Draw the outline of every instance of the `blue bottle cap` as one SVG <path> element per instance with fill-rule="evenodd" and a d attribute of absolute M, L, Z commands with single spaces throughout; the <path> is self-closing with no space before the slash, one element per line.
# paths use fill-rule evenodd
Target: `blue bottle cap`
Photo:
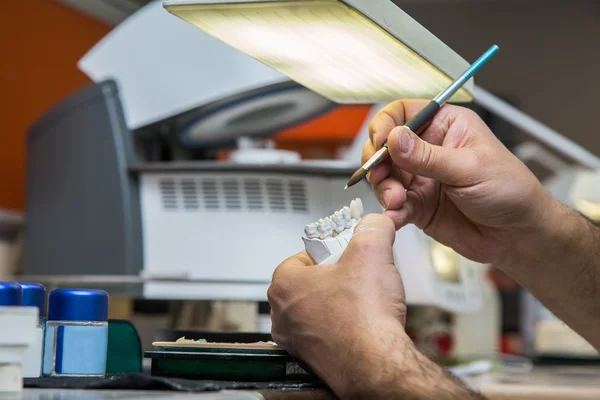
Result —
<path fill-rule="evenodd" d="M 76 289 L 56 289 L 50 293 L 48 303 L 48 320 L 53 321 L 108 321 L 108 293 L 102 290 Z"/>
<path fill-rule="evenodd" d="M 22 288 L 18 283 L 14 282 L 0 282 L 0 306 L 20 306 L 22 303 Z"/>
<path fill-rule="evenodd" d="M 22 288 L 22 306 L 33 306 L 38 307 L 40 319 L 41 318 L 45 317 L 46 290 L 43 285 L 37 283 L 21 282 L 19 283 Z"/>

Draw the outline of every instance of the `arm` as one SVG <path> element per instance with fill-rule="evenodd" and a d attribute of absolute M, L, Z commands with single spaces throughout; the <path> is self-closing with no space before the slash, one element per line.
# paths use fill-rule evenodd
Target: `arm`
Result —
<path fill-rule="evenodd" d="M 341 399 L 362 399 L 366 398 L 387 399 L 418 400 L 424 399 L 465 400 L 484 400 L 484 397 L 470 390 L 459 380 L 447 372 L 416 349 L 401 327 L 391 327 L 385 331 L 385 336 L 390 339 L 381 338 L 376 342 L 371 338 L 366 338 L 360 355 L 357 359 L 362 361 L 357 363 L 357 369 L 346 375 L 340 384 L 333 383 L 336 387 L 340 387 Z"/>
<path fill-rule="evenodd" d="M 523 237 L 515 245 L 515 256 L 500 261 L 494 264 L 526 288 L 559 318 L 576 331 L 598 349 L 600 349 L 600 229 L 578 213 L 551 199 L 546 207 L 546 212 L 535 233 Z"/>

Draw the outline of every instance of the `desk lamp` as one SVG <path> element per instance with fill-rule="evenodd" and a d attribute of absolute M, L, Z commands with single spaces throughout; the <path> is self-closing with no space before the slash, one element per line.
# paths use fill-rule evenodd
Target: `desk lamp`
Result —
<path fill-rule="evenodd" d="M 162 4 L 171 13 L 287 76 L 291 79 L 333 101 L 343 104 L 390 102 L 398 99 L 433 98 L 469 67 L 469 63 L 389 0 L 293 0 L 289 1 L 271 0 L 168 0 Z M 451 102 L 469 102 L 473 100 L 474 84 L 472 79 L 451 98 Z"/>

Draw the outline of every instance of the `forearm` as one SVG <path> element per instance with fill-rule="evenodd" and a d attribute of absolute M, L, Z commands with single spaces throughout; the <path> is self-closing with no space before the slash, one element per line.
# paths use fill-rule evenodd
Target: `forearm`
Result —
<path fill-rule="evenodd" d="M 507 257 L 506 261 L 498 266 L 533 294 L 552 312 L 600 350 L 600 229 L 579 214 L 554 201 L 548 204 L 548 210 L 535 233 L 519 239 L 520 243 L 515 243 L 517 258 Z"/>
<path fill-rule="evenodd" d="M 347 365 L 341 372 L 330 384 L 335 392 L 342 400 L 355 399 L 387 399 L 416 400 L 427 399 L 456 400 L 483 400 L 484 398 L 470 390 L 456 378 L 452 376 L 417 350 L 400 325 L 398 329 L 390 329 L 380 335 L 388 338 L 377 337 L 369 343 L 360 346 L 360 355 L 353 357 L 355 361 L 352 365 Z"/>

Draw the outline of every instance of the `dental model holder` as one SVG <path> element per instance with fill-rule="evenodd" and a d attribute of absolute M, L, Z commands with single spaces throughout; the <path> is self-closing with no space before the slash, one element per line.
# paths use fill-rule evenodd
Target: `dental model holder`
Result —
<path fill-rule="evenodd" d="M 350 207 L 347 206 L 329 216 L 319 220 L 306 226 L 304 230 L 305 236 L 302 238 L 304 242 L 306 251 L 316 264 L 332 264 L 338 261 L 353 236 L 354 229 L 358 222 L 363 217 L 364 209 L 361 199 L 357 198 L 351 202 Z"/>

